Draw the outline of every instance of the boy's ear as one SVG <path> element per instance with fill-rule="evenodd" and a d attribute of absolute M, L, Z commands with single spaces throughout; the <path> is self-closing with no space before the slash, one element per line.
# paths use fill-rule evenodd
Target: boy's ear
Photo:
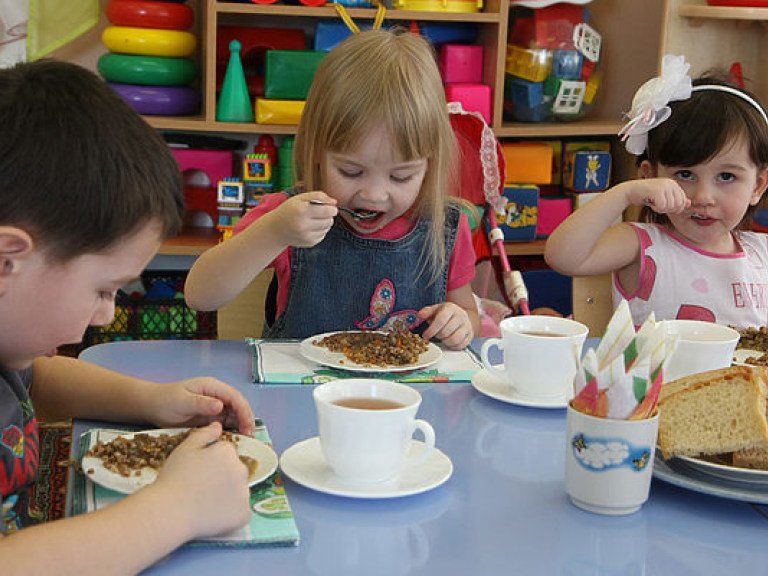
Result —
<path fill-rule="evenodd" d="M 752 196 L 750 203 L 752 205 L 757 205 L 768 187 L 768 168 L 764 168 L 758 172 L 757 178 L 756 185 L 753 191 Z"/>
<path fill-rule="evenodd" d="M 11 226 L 0 226 L 0 282 L 3 282 L 5 278 L 18 271 L 19 265 L 33 250 L 34 246 L 34 242 L 29 234 L 23 230 L 19 228 Z"/>

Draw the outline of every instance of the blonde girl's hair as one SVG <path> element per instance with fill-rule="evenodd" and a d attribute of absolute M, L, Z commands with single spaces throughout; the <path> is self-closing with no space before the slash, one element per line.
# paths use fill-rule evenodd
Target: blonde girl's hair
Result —
<path fill-rule="evenodd" d="M 446 261 L 444 234 L 446 197 L 457 180 L 455 176 L 456 143 L 449 119 L 443 86 L 432 47 L 423 38 L 401 29 L 389 30 L 371 30 L 352 35 L 330 52 L 318 68 L 304 108 L 295 143 L 295 153 L 297 177 L 306 190 L 322 189 L 319 167 L 326 151 L 345 153 L 352 152 L 371 130 L 383 125 L 389 132 L 404 162 L 423 158 L 427 160 L 426 174 L 412 210 L 412 217 L 431 220 L 430 239 L 422 252 L 421 267 L 428 267 L 433 281 L 439 276 Z"/>

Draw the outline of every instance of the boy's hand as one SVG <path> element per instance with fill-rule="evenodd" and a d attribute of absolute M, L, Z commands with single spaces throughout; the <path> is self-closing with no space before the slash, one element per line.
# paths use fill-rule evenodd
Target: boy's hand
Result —
<path fill-rule="evenodd" d="M 467 311 L 451 301 L 443 303 L 424 307 L 418 313 L 419 318 L 428 321 L 430 325 L 423 333 L 423 337 L 428 340 L 434 337 L 438 338 L 450 350 L 462 350 L 470 344 L 473 337 L 473 330 Z"/>
<path fill-rule="evenodd" d="M 190 531 L 189 538 L 212 536 L 243 526 L 251 516 L 247 468 L 238 458 L 235 447 L 229 442 L 218 441 L 222 431 L 221 424 L 215 423 L 193 431 L 170 455 L 159 472 L 156 482 L 145 490 L 165 491 L 161 498 L 178 504 L 176 521 L 185 523 Z"/>
<path fill-rule="evenodd" d="M 630 205 L 647 205 L 655 212 L 661 214 L 677 214 L 690 207 L 691 202 L 681 187 L 674 180 L 667 178 L 653 178 L 633 181 L 630 190 Z"/>
<path fill-rule="evenodd" d="M 286 246 L 301 247 L 312 247 L 322 241 L 332 226 L 338 211 L 336 207 L 336 200 L 319 191 L 315 191 L 297 195 L 290 198 L 273 211 L 272 225 L 275 233 L 279 235 Z M 328 205 L 310 204 L 308 200 L 316 200 Z"/>
<path fill-rule="evenodd" d="M 202 426 L 214 421 L 220 422 L 225 428 L 236 428 L 240 433 L 251 436 L 255 433 L 254 414 L 247 400 L 239 391 L 215 378 L 207 377 L 198 377 L 166 384 L 158 384 L 153 390 L 153 396 L 149 401 L 150 411 L 149 420 L 156 425 L 163 427 L 172 426 Z"/>

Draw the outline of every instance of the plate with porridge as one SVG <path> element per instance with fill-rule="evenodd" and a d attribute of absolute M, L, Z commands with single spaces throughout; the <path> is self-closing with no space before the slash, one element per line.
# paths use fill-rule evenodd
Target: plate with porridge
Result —
<path fill-rule="evenodd" d="M 337 369 L 361 372 L 391 372 L 408 371 L 425 368 L 438 362 L 442 357 L 442 350 L 436 345 L 411 332 L 349 331 L 340 331 L 321 334 L 307 338 L 300 343 L 300 351 L 303 357 L 314 362 Z"/>
<path fill-rule="evenodd" d="M 90 480 L 106 488 L 125 494 L 130 494 L 154 482 L 160 469 L 168 456 L 189 434 L 190 428 L 172 428 L 170 429 L 156 429 L 121 434 L 100 430 L 98 439 L 85 454 L 81 461 L 82 471 Z M 278 457 L 269 445 L 250 437 L 225 431 L 219 440 L 231 442 L 235 445 L 239 458 L 248 469 L 250 486 L 267 479 L 277 469 Z"/>

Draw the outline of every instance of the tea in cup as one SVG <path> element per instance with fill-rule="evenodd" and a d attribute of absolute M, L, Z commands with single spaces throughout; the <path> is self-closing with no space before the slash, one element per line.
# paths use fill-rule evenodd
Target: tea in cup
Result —
<path fill-rule="evenodd" d="M 668 361 L 663 381 L 668 382 L 682 377 L 701 372 L 731 366 L 734 352 L 740 336 L 735 329 L 710 322 L 694 320 L 674 319 L 659 322 L 669 336 L 678 335 L 677 345 Z"/>
<path fill-rule="evenodd" d="M 481 351 L 481 359 L 485 368 L 492 374 L 510 385 L 519 399 L 533 401 L 546 401 L 565 400 L 572 387 L 582 349 L 588 333 L 588 327 L 574 320 L 559 317 L 527 315 L 503 319 L 500 324 L 502 338 L 490 338 L 484 342 Z M 503 352 L 503 365 L 500 370 L 489 361 L 489 352 L 494 346 Z"/>
<path fill-rule="evenodd" d="M 384 380 L 361 378 L 357 379 L 339 379 L 317 386 L 313 393 L 318 419 L 320 445 L 326 462 L 340 480 L 349 484 L 363 484 L 387 481 L 394 478 L 407 467 L 414 466 L 424 461 L 434 449 L 435 435 L 432 427 L 428 422 L 414 418 L 422 400 L 418 391 L 406 385 Z M 415 430 L 420 430 L 424 437 L 423 447 L 413 457 L 410 450 Z"/>

